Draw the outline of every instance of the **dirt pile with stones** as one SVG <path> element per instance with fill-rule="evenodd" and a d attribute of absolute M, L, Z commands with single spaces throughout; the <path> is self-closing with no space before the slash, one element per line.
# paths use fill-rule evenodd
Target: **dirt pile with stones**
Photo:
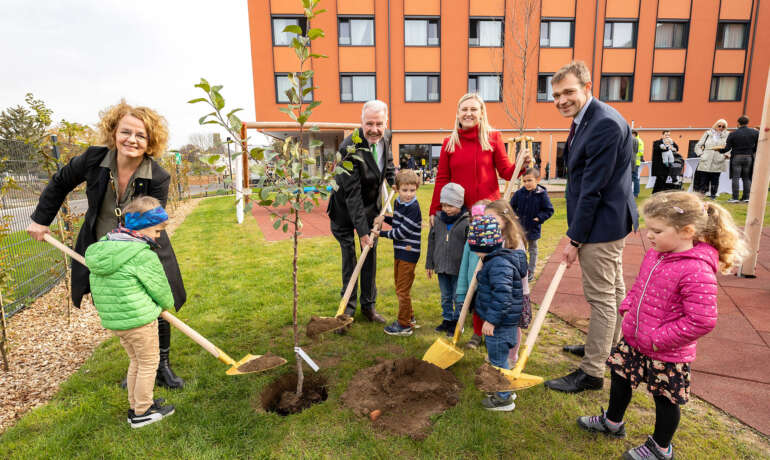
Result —
<path fill-rule="evenodd" d="M 487 363 L 485 363 L 477 370 L 475 378 L 475 385 L 479 390 L 488 392 L 509 390 L 512 386 L 511 382 L 495 367 Z"/>
<path fill-rule="evenodd" d="M 312 316 L 306 328 L 306 335 L 312 339 L 322 333 L 338 329 L 347 325 L 350 321 L 351 317 L 343 314 L 336 317 L 324 317 Z"/>
<path fill-rule="evenodd" d="M 357 415 L 369 417 L 373 410 L 381 410 L 381 414 L 372 421 L 373 425 L 396 434 L 407 435 L 415 439 L 424 439 L 430 432 L 430 417 L 451 408 L 458 403 L 461 389 L 461 384 L 453 374 L 432 364 L 413 357 L 390 360 L 385 360 L 371 367 L 359 371 L 353 378 L 341 399 L 344 406 L 353 410 Z"/>

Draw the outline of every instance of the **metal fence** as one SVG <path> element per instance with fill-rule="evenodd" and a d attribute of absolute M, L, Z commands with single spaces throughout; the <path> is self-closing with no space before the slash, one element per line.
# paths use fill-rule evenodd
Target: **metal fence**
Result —
<path fill-rule="evenodd" d="M 14 184 L 6 188 L 0 199 L 0 216 L 3 220 L 4 230 L 0 237 L 0 269 L 6 273 L 4 286 L 0 285 L 4 301 L 9 303 L 5 306 L 6 315 L 10 316 L 19 311 L 36 298 L 49 290 L 64 276 L 66 268 L 64 258 L 60 252 L 49 245 L 36 241 L 29 236 L 25 230 L 31 221 L 30 217 L 38 201 L 40 194 L 49 180 L 51 171 L 47 171 L 43 160 L 44 156 L 35 146 L 18 141 L 0 139 L 0 184 Z M 77 189 L 68 196 L 72 214 L 85 212 L 86 202 L 84 192 Z M 68 158 L 82 152 L 82 147 L 65 145 L 58 148 L 67 152 Z M 56 236 L 59 225 L 58 218 L 51 226 L 52 231 Z M 49 155 L 53 154 L 52 147 L 46 146 L 44 151 Z"/>

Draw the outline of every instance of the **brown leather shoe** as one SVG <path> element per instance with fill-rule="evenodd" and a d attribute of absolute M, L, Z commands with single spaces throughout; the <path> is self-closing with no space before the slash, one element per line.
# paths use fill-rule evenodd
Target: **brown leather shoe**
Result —
<path fill-rule="evenodd" d="M 368 321 L 378 323 L 385 323 L 386 319 L 383 316 L 376 312 L 376 310 L 373 306 L 371 309 L 362 309 L 362 314 Z"/>

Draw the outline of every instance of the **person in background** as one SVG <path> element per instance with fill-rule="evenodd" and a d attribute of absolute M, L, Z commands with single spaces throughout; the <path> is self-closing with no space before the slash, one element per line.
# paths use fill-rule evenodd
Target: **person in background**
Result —
<path fill-rule="evenodd" d="M 652 194 L 665 190 L 670 189 L 671 185 L 667 181 L 670 175 L 670 166 L 674 161 L 674 152 L 678 152 L 679 146 L 673 140 L 670 135 L 670 130 L 664 130 L 661 138 L 653 142 L 652 161 L 652 174 L 655 178 Z"/>
<path fill-rule="evenodd" d="M 644 160 L 644 143 L 636 130 L 632 130 L 633 141 L 632 148 L 635 153 L 635 160 L 633 164 L 632 173 L 633 191 L 634 197 L 638 197 L 640 190 L 640 168 L 641 164 Z"/>
<path fill-rule="evenodd" d="M 738 128 L 727 136 L 725 147 L 717 150 L 721 152 L 730 152 L 730 176 L 732 180 L 732 198 L 727 202 L 736 203 L 740 201 L 748 202 L 749 200 L 753 170 L 754 158 L 757 148 L 759 131 L 748 126 L 749 120 L 747 116 L 744 115 L 738 118 Z M 743 194 L 741 200 L 739 200 L 740 184 L 742 180 L 743 190 Z"/>
<path fill-rule="evenodd" d="M 695 146 L 695 153 L 700 159 L 695 174 L 693 188 L 695 192 L 701 193 L 713 199 L 717 199 L 720 174 L 724 171 L 729 154 L 723 153 L 718 149 L 725 147 L 728 135 L 727 126 L 727 122 L 723 119 L 719 119 L 714 123 L 713 127 L 705 132 Z"/>
<path fill-rule="evenodd" d="M 554 208 L 549 198 L 546 188 L 538 184 L 540 174 L 538 169 L 528 167 L 522 178 L 523 187 L 518 190 L 511 198 L 510 205 L 518 218 L 519 222 L 527 233 L 525 242 L 528 252 L 528 281 L 532 281 L 534 277 L 538 252 L 538 240 L 541 236 L 541 225 L 554 214 Z"/>

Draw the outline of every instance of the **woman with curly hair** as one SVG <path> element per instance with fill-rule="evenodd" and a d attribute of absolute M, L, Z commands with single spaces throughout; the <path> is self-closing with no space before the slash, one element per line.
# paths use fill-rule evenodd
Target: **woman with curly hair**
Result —
<path fill-rule="evenodd" d="M 167 200 L 170 176 L 154 159 L 165 154 L 168 135 L 166 120 L 152 109 L 145 107 L 134 107 L 123 101 L 100 112 L 99 137 L 104 146 L 92 146 L 55 173 L 43 191 L 26 230 L 35 239 L 42 241 L 68 193 L 85 181 L 88 207 L 74 250 L 83 256 L 87 248 L 122 223 L 122 209 L 137 196 L 147 195 L 156 198 L 165 208 Z M 177 311 L 185 303 L 186 295 L 179 267 L 168 236 L 164 230 L 158 240 L 158 255 L 168 278 Z M 159 327 L 160 361 L 157 373 L 157 384 L 171 388 L 181 388 L 185 382 L 174 374 L 169 364 L 170 326 L 164 319 L 158 317 Z M 79 308 L 83 296 L 90 292 L 89 270 L 73 259 L 72 264 L 72 300 Z"/>

